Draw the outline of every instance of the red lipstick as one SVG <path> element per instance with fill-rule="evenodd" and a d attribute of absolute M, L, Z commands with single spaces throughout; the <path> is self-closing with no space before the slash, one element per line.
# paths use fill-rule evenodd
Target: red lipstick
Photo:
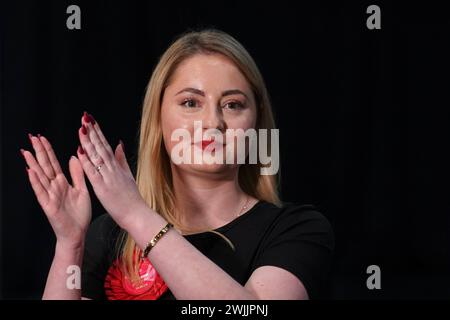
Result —
<path fill-rule="evenodd" d="M 214 142 L 214 140 L 202 140 L 202 141 L 201 145 L 203 150 L 210 144 Z"/>

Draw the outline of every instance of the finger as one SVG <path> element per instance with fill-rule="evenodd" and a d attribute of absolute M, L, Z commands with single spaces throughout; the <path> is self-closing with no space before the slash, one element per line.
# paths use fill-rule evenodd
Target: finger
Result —
<path fill-rule="evenodd" d="M 104 135 L 100 127 L 98 122 L 94 119 L 92 115 L 91 115 L 86 112 L 84 112 L 84 114 L 82 118 L 82 124 L 86 125 L 87 127 L 88 123 L 92 124 L 92 126 L 97 134 L 98 137 L 101 142 L 110 155 L 110 156 L 114 155 L 111 147 Z"/>
<path fill-rule="evenodd" d="M 77 152 L 79 161 L 80 161 L 84 172 L 93 186 L 94 188 L 100 184 L 103 183 L 103 178 L 101 174 L 97 171 L 95 167 L 89 159 L 84 150 L 83 147 L 79 146 Z"/>
<path fill-rule="evenodd" d="M 47 153 L 51 166 L 52 166 L 55 173 L 58 174 L 62 173 L 62 171 L 60 165 L 60 164 L 49 141 L 43 136 L 39 136 L 41 137 L 38 137 L 45 149 Z"/>
<path fill-rule="evenodd" d="M 110 153 L 105 145 L 109 146 L 109 145 L 106 141 L 106 145 L 101 141 L 99 135 L 98 137 L 97 131 L 94 127 L 93 123 L 88 123 L 87 125 L 88 131 L 88 135 L 91 141 L 94 145 L 97 151 L 99 152 L 103 159 L 110 161 L 111 161 L 113 155 L 111 148 L 109 148 L 111 151 Z M 95 124 L 96 127 L 99 124 Z"/>
<path fill-rule="evenodd" d="M 111 147 L 104 135 L 98 123 L 98 122 L 93 125 L 93 126 L 99 138 L 99 139 L 105 147 L 106 150 L 111 154 L 113 154 L 113 152 Z"/>
<path fill-rule="evenodd" d="M 73 185 L 74 188 L 78 190 L 87 190 L 86 182 L 85 181 L 84 172 L 81 163 L 79 159 L 73 156 L 72 156 L 69 161 L 69 169 Z"/>
<path fill-rule="evenodd" d="M 81 121 L 82 119 L 81 124 L 93 123 L 94 125 L 96 122 L 92 115 L 88 114 L 85 110 L 81 119 Z"/>
<path fill-rule="evenodd" d="M 49 200 L 49 195 L 46 188 L 43 186 L 38 176 L 34 170 L 30 168 L 31 169 L 27 169 L 28 176 L 33 190 L 39 203 L 41 207 L 45 207 L 47 204 Z"/>
<path fill-rule="evenodd" d="M 56 175 L 54 170 L 50 162 L 47 152 L 41 142 L 39 138 L 31 135 L 32 134 L 29 134 L 30 140 L 35 151 L 36 155 L 37 162 L 38 162 L 46 176 L 50 179 L 54 179 Z"/>
<path fill-rule="evenodd" d="M 50 182 L 48 178 L 34 157 L 32 153 L 26 150 L 21 149 L 21 152 L 29 168 L 33 170 L 40 182 L 46 189 L 50 187 Z"/>
<path fill-rule="evenodd" d="M 120 140 L 118 145 L 115 150 L 115 157 L 121 167 L 126 171 L 132 176 L 133 175 L 131 170 L 128 164 L 125 153 L 124 148 L 123 142 Z"/>
<path fill-rule="evenodd" d="M 81 145 L 86 152 L 87 157 L 91 161 L 94 166 L 102 165 L 103 163 L 107 167 L 111 169 L 112 165 L 111 164 L 111 160 L 110 156 L 99 140 L 94 131 L 91 124 L 89 123 L 81 127 L 79 131 L 79 136 Z"/>
<path fill-rule="evenodd" d="M 101 157 L 100 153 L 96 150 L 95 145 L 92 143 L 88 133 L 88 129 L 87 125 L 82 125 L 82 126 L 79 130 L 79 135 L 80 143 L 82 148 L 85 152 L 85 154 L 88 159 L 94 166 L 94 167 L 102 164 L 106 161 Z"/>

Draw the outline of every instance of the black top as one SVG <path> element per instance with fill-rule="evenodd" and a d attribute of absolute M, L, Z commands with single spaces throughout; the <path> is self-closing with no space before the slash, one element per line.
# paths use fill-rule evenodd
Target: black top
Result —
<path fill-rule="evenodd" d="M 235 245 L 235 251 L 219 236 L 210 232 L 201 233 L 184 236 L 188 241 L 242 285 L 246 283 L 253 271 L 259 267 L 267 265 L 280 267 L 290 272 L 299 278 L 305 287 L 311 299 L 322 298 L 321 292 L 328 276 L 334 245 L 334 235 L 330 224 L 326 218 L 311 205 L 286 204 L 281 208 L 264 201 L 260 201 L 248 211 L 227 224 L 215 230 L 227 237 Z M 104 281 L 109 268 L 116 257 L 117 237 L 120 233 L 120 229 L 108 214 L 104 214 L 93 221 L 87 233 L 82 271 L 82 296 L 93 299 L 105 299 Z M 159 299 L 176 299 L 168 289 Z"/>

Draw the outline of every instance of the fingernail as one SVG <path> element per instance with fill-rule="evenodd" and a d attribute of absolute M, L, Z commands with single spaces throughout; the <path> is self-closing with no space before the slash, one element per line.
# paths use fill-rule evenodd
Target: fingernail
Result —
<path fill-rule="evenodd" d="M 34 143 L 32 141 L 32 137 L 33 137 L 29 132 L 28 136 L 31 144 Z"/>
<path fill-rule="evenodd" d="M 90 122 L 90 119 L 88 113 L 85 111 L 83 114 L 83 120 L 88 123 Z"/>
<path fill-rule="evenodd" d="M 119 140 L 119 144 L 121 145 L 123 151 L 125 152 L 124 144 L 123 144 L 122 140 Z"/>
<path fill-rule="evenodd" d="M 95 125 L 96 122 L 94 118 L 91 114 L 88 114 L 88 116 L 90 120 L 90 122 L 93 124 L 91 125 Z"/>
<path fill-rule="evenodd" d="M 20 151 L 22 155 L 23 157 L 24 155 L 24 151 L 25 153 L 24 149 L 20 149 Z"/>
<path fill-rule="evenodd" d="M 39 138 L 42 136 L 39 134 L 36 136 Z"/>
<path fill-rule="evenodd" d="M 81 131 L 83 135 L 86 135 L 87 134 L 87 130 L 84 124 L 83 124 L 81 128 Z"/>
<path fill-rule="evenodd" d="M 84 151 L 82 147 L 80 145 L 78 148 L 78 153 L 83 154 L 84 154 Z"/>

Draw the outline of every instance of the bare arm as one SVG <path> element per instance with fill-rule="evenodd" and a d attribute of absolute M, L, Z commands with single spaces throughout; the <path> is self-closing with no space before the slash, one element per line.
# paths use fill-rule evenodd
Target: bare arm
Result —
<path fill-rule="evenodd" d="M 150 252 L 148 256 L 176 298 L 181 299 L 255 300 L 260 299 L 308 299 L 308 295 L 301 281 L 291 273 L 283 269 L 270 266 L 260 267 L 254 271 L 244 287 L 236 281 L 222 269 L 205 256 L 176 231 L 172 229 L 167 232 Z M 150 239 L 159 232 L 166 223 L 163 218 L 150 209 L 142 207 L 139 214 L 135 215 L 135 220 L 125 227 L 140 247 L 144 248 Z"/>
<path fill-rule="evenodd" d="M 62 245 L 56 243 L 55 254 L 48 276 L 42 300 L 79 300 L 81 297 L 81 287 L 76 286 L 81 282 L 81 278 L 77 279 L 75 277 L 81 277 L 81 274 L 76 271 L 67 272 L 73 269 L 70 268 L 74 266 L 80 267 L 82 263 L 83 251 L 83 247 L 77 248 L 66 248 Z M 72 282 L 69 276 L 74 277 Z"/>

